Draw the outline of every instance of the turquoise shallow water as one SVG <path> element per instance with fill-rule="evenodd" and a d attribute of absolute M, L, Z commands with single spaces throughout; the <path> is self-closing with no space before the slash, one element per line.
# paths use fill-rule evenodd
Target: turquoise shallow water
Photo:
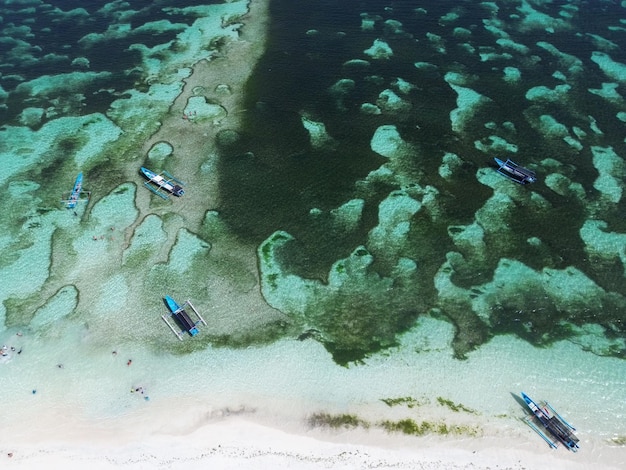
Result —
<path fill-rule="evenodd" d="M 278 411 L 286 401 L 304 415 L 318 409 L 379 415 L 383 398 L 415 397 L 437 410 L 436 396 L 464 404 L 488 420 L 522 413 L 510 392 L 547 398 L 603 442 L 624 435 L 613 417 L 624 415 L 625 350 L 624 165 L 624 7 L 618 2 L 545 4 L 523 0 L 475 5 L 437 2 L 419 7 L 362 2 L 360 12 L 349 5 L 272 2 L 268 48 L 244 86 L 219 69 L 225 63 L 240 71 L 241 58 L 222 44 L 237 40 L 247 2 L 172 7 L 161 1 L 140 12 L 121 12 L 116 4 L 81 11 L 57 1 L 59 10 L 2 8 L 5 44 L 0 81 L 2 167 L 4 230 L 0 238 L 0 343 L 8 347 L 0 363 L 3 394 L 20 406 L 79 410 L 98 420 L 122 416 L 151 404 L 127 391 L 143 385 L 153 402 L 184 396 L 217 410 L 233 407 Z M 197 338 L 178 341 L 161 319 L 164 294 L 194 302 L 208 322 Z M 145 189 L 138 168 L 170 171 L 188 184 L 184 197 L 162 200 Z M 497 175 L 491 159 L 505 155 L 536 171 L 540 181 L 524 188 Z M 65 210 L 59 200 L 82 170 L 86 196 L 74 212 Z M 208 57 L 216 74 L 189 90 L 190 67 Z M 228 109 L 235 91 L 241 91 L 240 109 Z M 52 28 L 58 41 L 46 41 Z M 77 28 L 61 31 L 68 20 Z M 32 45 L 25 53 L 20 40 Z"/>

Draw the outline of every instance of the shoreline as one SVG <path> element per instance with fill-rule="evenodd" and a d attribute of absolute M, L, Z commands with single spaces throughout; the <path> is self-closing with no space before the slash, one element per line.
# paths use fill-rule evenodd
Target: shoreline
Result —
<path fill-rule="evenodd" d="M 461 406 L 469 408 L 482 404 L 476 411 L 456 412 L 438 402 L 438 395 L 458 403 L 454 388 L 469 386 L 454 379 L 457 360 L 451 358 L 450 350 L 426 352 L 410 357 L 417 338 L 409 338 L 395 358 L 375 357 L 366 364 L 352 368 L 334 366 L 319 344 L 288 341 L 255 350 L 210 350 L 185 358 L 134 355 L 132 367 L 125 366 L 127 351 L 120 350 L 117 358 L 91 354 L 84 361 L 93 365 L 92 371 L 68 362 L 63 370 L 54 370 L 54 357 L 48 358 L 48 366 L 38 357 L 46 353 L 28 345 L 26 360 L 38 360 L 40 370 L 51 369 L 56 383 L 41 384 L 35 396 L 25 389 L 32 380 L 21 376 L 17 387 L 4 387 L 14 407 L 4 418 L 4 431 L 0 436 L 0 460 L 10 464 L 6 468 L 39 469 L 42 465 L 59 464 L 70 470 L 88 464 L 98 468 L 195 468 L 201 462 L 216 468 L 335 468 L 477 469 L 484 468 L 541 469 L 587 469 L 601 461 L 604 469 L 619 469 L 626 463 L 622 446 L 609 444 L 609 437 L 599 432 L 609 416 L 595 414 L 593 409 L 575 407 L 567 395 L 580 393 L 579 387 L 572 386 L 559 395 L 554 387 L 542 390 L 534 399 L 549 398 L 560 412 L 577 426 L 582 448 L 575 454 L 561 446 L 553 451 L 520 418 L 525 412 L 507 393 L 508 386 L 498 385 L 494 393 L 500 400 L 485 404 L 481 397 L 489 385 L 475 383 Z M 434 433 L 417 436 L 387 431 L 377 424 L 384 420 L 409 419 L 478 428 L 476 435 L 454 434 L 445 436 Z M 312 425 L 309 419 L 314 413 L 354 416 L 371 424 L 367 427 Z M 474 378 L 496 351 L 503 351 L 502 344 L 495 344 L 491 351 L 474 354 L 464 366 Z M 384 405 L 381 397 L 404 397 L 412 389 L 420 403 L 414 407 Z M 535 362 L 548 355 L 545 351 L 520 350 L 516 356 Z M 433 378 L 431 383 L 405 384 L 412 370 Z M 139 383 L 146 385 L 149 402 L 128 392 L 130 385 Z M 511 383 L 515 372 L 504 373 L 502 383 Z M 80 390 L 71 385 L 78 383 L 69 373 L 82 378 Z M 555 382 L 560 382 L 564 376 L 555 368 Z M 573 346 L 563 345 L 561 351 L 574 351 Z M 55 399 L 66 390 L 63 403 Z M 105 363 L 111 363 L 111 371 L 102 370 Z M 193 378 L 183 371 L 195 368 Z M 98 383 L 99 371 L 107 375 Z M 297 386 L 285 390 L 287 381 Z M 160 379 L 152 375 L 158 366 Z"/>
<path fill-rule="evenodd" d="M 623 468 L 620 448 L 601 449 L 587 447 L 574 454 L 562 448 L 552 450 L 531 438 L 514 441 L 498 437 L 446 439 L 433 436 L 417 437 L 398 436 L 363 430 L 308 431 L 288 432 L 237 416 L 230 416 L 213 422 L 203 423 L 185 432 L 168 432 L 163 428 L 149 431 L 125 426 L 126 432 L 94 433 L 93 429 L 81 429 L 84 438 L 70 441 L 51 437 L 44 441 L 18 445 L 8 448 L 3 444 L 0 459 L 7 468 L 35 469 L 53 465 L 61 465 L 68 470 L 83 468 L 86 464 L 96 469 L 125 468 L 129 469 L 158 468 L 185 469 L 197 468 L 201 464 L 210 464 L 212 468 L 243 468 L 248 469 L 291 468 L 298 469 L 321 468 L 341 469 L 346 468 L 391 468 L 431 470 L 440 469 L 486 469 L 490 468 L 580 470 L 591 468 L 602 462 L 602 468 L 609 470 Z"/>

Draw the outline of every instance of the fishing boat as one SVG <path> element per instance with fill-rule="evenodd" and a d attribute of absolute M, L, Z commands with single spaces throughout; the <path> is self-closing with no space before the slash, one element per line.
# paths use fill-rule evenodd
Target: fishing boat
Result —
<path fill-rule="evenodd" d="M 197 326 L 201 323 L 208 325 L 188 299 L 181 307 L 172 297 L 168 295 L 163 298 L 165 303 L 170 312 L 169 316 L 174 318 L 176 322 L 183 328 L 179 332 L 168 319 L 166 315 L 162 315 L 162 318 L 178 338 L 182 341 L 183 339 L 182 333 L 187 332 L 191 337 L 196 336 L 199 332 Z M 194 313 L 197 319 L 196 321 L 192 320 L 191 318 L 184 308 L 188 305 Z"/>
<path fill-rule="evenodd" d="M 493 158 L 498 166 L 497 172 L 509 179 L 523 185 L 536 182 L 536 172 L 520 166 L 509 159 L 503 161 L 497 158 Z"/>
<path fill-rule="evenodd" d="M 532 412 L 532 416 L 525 419 L 526 422 L 548 443 L 551 448 L 557 448 L 557 442 L 560 442 L 570 450 L 576 452 L 579 448 L 578 444 L 579 440 L 572 432 L 577 430 L 557 413 L 548 402 L 544 402 L 539 405 L 535 402 L 522 391 L 521 395 L 527 405 Z M 550 435 L 554 437 L 556 441 L 552 439 L 538 427 L 529 418 L 533 418 L 547 430 Z"/>
<path fill-rule="evenodd" d="M 165 171 L 160 174 L 158 174 L 144 167 L 141 167 L 141 172 L 147 180 L 144 184 L 148 189 L 163 199 L 168 199 L 166 192 L 179 197 L 184 195 L 183 183 Z"/>
<path fill-rule="evenodd" d="M 83 189 L 83 174 L 81 171 L 77 176 L 72 190 L 68 197 L 63 196 L 61 201 L 65 204 L 68 209 L 74 209 L 81 200 L 81 193 Z M 85 191 L 88 199 L 90 192 Z"/>

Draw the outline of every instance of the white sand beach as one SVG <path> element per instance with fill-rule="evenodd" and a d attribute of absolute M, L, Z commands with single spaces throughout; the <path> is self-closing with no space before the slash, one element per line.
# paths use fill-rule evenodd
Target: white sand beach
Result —
<path fill-rule="evenodd" d="M 323 468 L 336 469 L 362 468 L 443 470 L 448 469 L 544 469 L 573 470 L 595 468 L 610 470 L 624 468 L 623 449 L 591 448 L 587 447 L 574 456 L 563 449 L 550 450 L 533 436 L 516 441 L 498 437 L 443 440 L 435 438 L 401 438 L 364 431 L 348 431 L 316 434 L 312 436 L 291 431 L 287 432 L 236 417 L 227 417 L 204 421 L 196 416 L 186 417 L 183 424 L 180 417 L 165 412 L 160 418 L 154 406 L 149 412 L 144 412 L 123 423 L 106 423 L 106 429 L 71 422 L 66 416 L 57 416 L 49 429 L 48 436 L 28 437 L 28 441 L 8 448 L 3 444 L 2 467 L 12 469 L 65 468 L 69 470 L 89 468 L 98 469 L 126 468 L 131 469 L 193 469 L 209 467 L 219 469 L 260 469 L 289 468 L 300 470 Z M 3 435 L 13 434 L 13 428 L 5 428 Z"/>

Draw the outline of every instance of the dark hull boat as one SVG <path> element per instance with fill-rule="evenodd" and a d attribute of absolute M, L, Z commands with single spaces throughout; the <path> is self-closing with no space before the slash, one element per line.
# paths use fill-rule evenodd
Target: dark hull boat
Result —
<path fill-rule="evenodd" d="M 520 166 L 508 159 L 505 162 L 497 158 L 493 158 L 498 166 L 498 173 L 515 182 L 523 185 L 536 182 L 536 172 Z"/>
<path fill-rule="evenodd" d="M 566 421 L 546 402 L 539 405 L 522 392 L 521 395 L 533 415 L 525 420 L 552 448 L 557 448 L 557 442 L 560 442 L 569 449 L 575 452 L 579 449 L 579 440 L 573 433 L 576 429 Z M 530 418 L 534 418 L 556 441 L 552 439 L 544 432 L 532 422 Z"/>
<path fill-rule="evenodd" d="M 206 324 L 205 320 L 200 315 L 190 301 L 187 301 L 180 307 L 175 300 L 169 296 L 165 296 L 164 301 L 170 311 L 170 314 L 182 328 L 179 333 L 175 328 L 168 320 L 167 316 L 162 315 L 162 318 L 181 341 L 183 338 L 181 334 L 185 332 L 192 336 L 196 336 L 199 332 L 197 325 L 201 323 Z M 191 318 L 185 309 L 187 305 L 189 306 L 196 316 L 197 320 L 195 321 Z"/>
<path fill-rule="evenodd" d="M 142 166 L 140 170 L 147 180 L 144 184 L 148 189 L 163 199 L 168 199 L 167 193 L 169 193 L 179 197 L 184 195 L 184 190 L 182 187 L 183 183 L 172 176 L 165 172 L 158 174 Z"/>

